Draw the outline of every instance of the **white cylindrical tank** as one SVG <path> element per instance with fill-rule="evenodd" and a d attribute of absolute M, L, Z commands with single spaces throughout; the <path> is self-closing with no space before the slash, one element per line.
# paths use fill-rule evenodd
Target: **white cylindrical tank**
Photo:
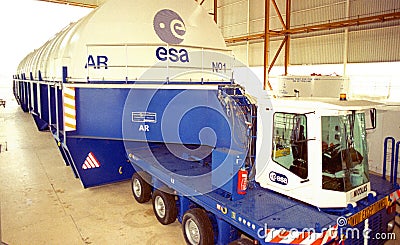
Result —
<path fill-rule="evenodd" d="M 80 20 L 71 24 L 62 30 L 53 38 L 27 56 L 19 65 L 17 74 L 25 74 L 28 78 L 31 71 L 35 80 L 39 78 L 39 70 L 43 80 L 54 81 L 62 81 L 62 66 L 68 67 L 68 79 L 73 82 L 138 80 L 151 67 L 161 68 L 159 74 L 146 75 L 146 78 L 163 80 L 174 76 L 173 69 L 192 69 L 193 67 L 206 73 L 217 67 L 216 63 L 212 63 L 215 55 L 209 53 L 218 53 L 233 58 L 226 48 L 224 40 L 219 30 L 208 13 L 194 0 L 154 0 L 150 1 L 132 0 L 109 0 Z M 196 75 L 187 75 L 188 79 L 197 79 Z M 222 59 L 217 55 L 219 63 Z M 230 75 L 226 71 L 226 76 Z"/>

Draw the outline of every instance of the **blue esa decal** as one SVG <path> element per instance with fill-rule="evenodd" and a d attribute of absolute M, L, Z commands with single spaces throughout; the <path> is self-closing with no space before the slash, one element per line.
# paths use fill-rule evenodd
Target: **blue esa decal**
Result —
<path fill-rule="evenodd" d="M 170 48 L 168 49 L 164 47 L 158 47 L 156 51 L 156 56 L 158 60 L 162 61 L 166 61 L 168 60 L 172 62 L 177 62 L 179 61 L 183 63 L 189 62 L 189 57 L 188 53 L 186 49 L 182 49 Z"/>
<path fill-rule="evenodd" d="M 288 179 L 285 175 L 271 171 L 269 174 L 269 177 L 271 181 L 282 185 L 287 185 L 288 183 Z"/>

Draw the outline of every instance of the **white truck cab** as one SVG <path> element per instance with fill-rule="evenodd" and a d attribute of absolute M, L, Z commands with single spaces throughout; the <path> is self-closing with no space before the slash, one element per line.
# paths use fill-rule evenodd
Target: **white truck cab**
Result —
<path fill-rule="evenodd" d="M 354 206 L 358 200 L 365 198 L 371 192 L 368 169 L 368 153 L 366 137 L 366 120 L 365 112 L 378 106 L 378 103 L 367 101 L 350 101 L 331 98 L 319 98 L 313 97 L 305 98 L 291 97 L 272 100 L 272 107 L 259 108 L 258 115 L 256 174 L 255 180 L 263 187 L 320 208 L 344 208 L 350 204 Z"/>

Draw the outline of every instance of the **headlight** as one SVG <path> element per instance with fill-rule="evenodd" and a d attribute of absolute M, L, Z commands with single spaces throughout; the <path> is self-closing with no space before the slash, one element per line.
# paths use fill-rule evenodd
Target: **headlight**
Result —
<path fill-rule="evenodd" d="M 395 227 L 395 219 L 392 220 L 387 223 L 387 231 L 388 233 L 392 233 Z"/>

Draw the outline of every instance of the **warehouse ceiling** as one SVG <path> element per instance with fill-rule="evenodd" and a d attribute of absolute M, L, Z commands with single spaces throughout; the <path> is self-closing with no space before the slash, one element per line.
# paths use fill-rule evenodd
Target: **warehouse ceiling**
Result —
<path fill-rule="evenodd" d="M 94 8 L 100 5 L 106 1 L 107 0 L 40 0 L 38 1 L 50 2 L 54 3 L 65 4 L 75 6 L 79 6 L 83 7 Z"/>
<path fill-rule="evenodd" d="M 62 4 L 66 4 L 76 6 L 86 7 L 91 8 L 95 8 L 103 3 L 107 1 L 108 0 L 37 0 L 40 1 L 49 2 Z M 205 0 L 196 0 L 194 1 L 198 1 L 201 5 L 203 4 Z"/>

